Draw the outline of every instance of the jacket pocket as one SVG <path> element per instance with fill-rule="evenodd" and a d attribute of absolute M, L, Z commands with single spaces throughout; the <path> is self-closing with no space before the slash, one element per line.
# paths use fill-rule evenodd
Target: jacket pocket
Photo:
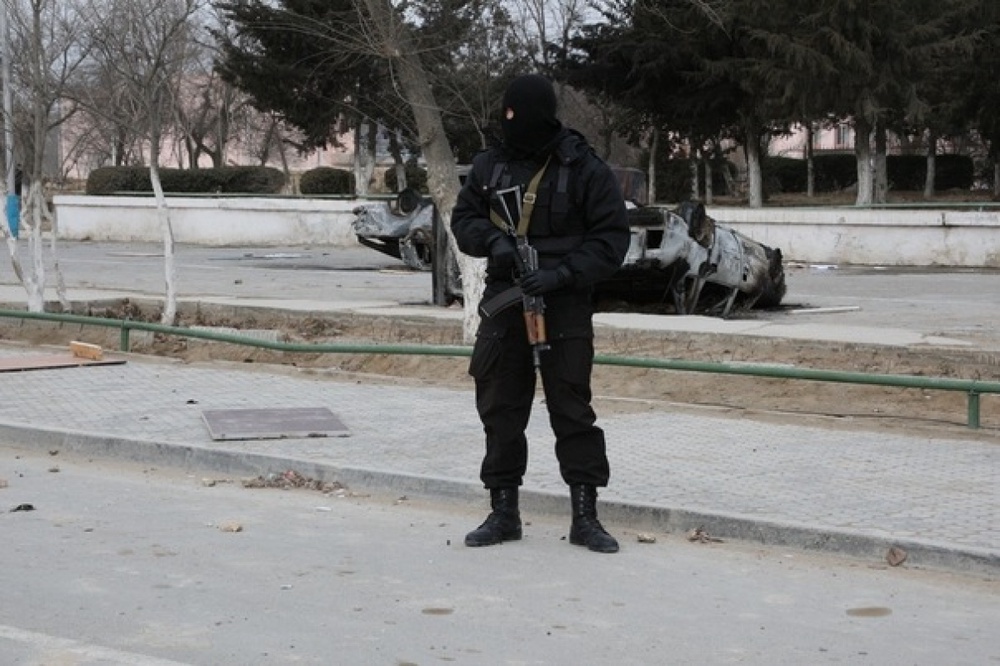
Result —
<path fill-rule="evenodd" d="M 502 333 L 497 331 L 480 332 L 475 341 L 468 369 L 468 374 L 477 379 L 485 378 L 496 368 L 501 352 L 501 343 Z"/>

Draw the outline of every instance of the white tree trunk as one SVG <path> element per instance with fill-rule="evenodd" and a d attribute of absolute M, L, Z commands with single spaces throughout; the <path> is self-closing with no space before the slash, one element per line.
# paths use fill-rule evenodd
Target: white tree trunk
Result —
<path fill-rule="evenodd" d="M 693 149 L 692 149 L 689 156 L 689 164 L 691 183 L 690 196 L 692 201 L 698 201 L 700 192 L 699 182 L 700 178 L 699 159 L 697 152 Z"/>
<path fill-rule="evenodd" d="M 29 254 L 31 261 L 31 270 L 22 274 L 22 282 L 27 292 L 27 307 L 30 312 L 44 312 L 44 295 L 45 273 L 43 254 L 43 246 L 40 211 L 36 202 L 41 198 L 41 185 L 34 179 L 28 189 L 28 196 L 22 209 L 20 235 L 27 235 Z"/>
<path fill-rule="evenodd" d="M 761 208 L 763 204 L 763 184 L 760 154 L 760 136 L 754 129 L 747 129 L 745 147 L 747 159 L 747 185 L 748 207 L 753 208 Z"/>
<path fill-rule="evenodd" d="M 704 160 L 704 180 L 705 204 L 708 205 L 712 205 L 714 200 L 713 179 L 713 170 L 711 160 L 711 156 L 710 156 Z"/>
<path fill-rule="evenodd" d="M 652 206 L 657 201 L 656 182 L 657 171 L 656 168 L 656 157 L 658 152 L 660 135 L 657 127 L 651 129 L 649 145 L 649 158 L 647 168 L 647 203 Z"/>
<path fill-rule="evenodd" d="M 364 136 L 365 124 L 359 119 L 354 128 L 354 152 L 352 163 L 354 175 L 355 187 L 354 194 L 357 196 L 365 196 L 368 194 L 367 185 L 367 180 L 364 176 L 364 170 L 365 148 L 366 142 Z"/>
<path fill-rule="evenodd" d="M 43 203 L 43 219 L 48 221 L 50 230 L 50 251 L 55 279 L 56 294 L 63 312 L 72 312 L 72 306 L 68 298 L 65 280 L 61 270 L 61 266 L 59 260 L 57 239 L 59 232 L 57 216 L 50 214 L 47 206 Z"/>
<path fill-rule="evenodd" d="M 165 325 L 172 325 L 176 322 L 177 310 L 176 270 L 174 250 L 174 237 L 168 204 L 161 184 L 159 169 L 157 165 L 156 152 L 154 148 L 154 157 L 151 162 L 150 173 L 151 182 L 156 202 L 157 215 L 160 221 L 163 236 L 164 256 L 165 294 L 163 311 L 161 317 L 161 323 Z"/>
<path fill-rule="evenodd" d="M 873 180 L 871 134 L 871 126 L 866 119 L 859 117 L 855 120 L 855 154 L 857 162 L 857 188 L 856 205 L 863 206 L 871 205 L 873 201 Z"/>
<path fill-rule="evenodd" d="M 809 199 L 815 196 L 815 174 L 814 151 L 814 127 L 812 122 L 808 122 L 807 127 L 805 153 L 807 172 L 806 194 Z"/>
<path fill-rule="evenodd" d="M 926 157 L 926 172 L 923 196 L 926 200 L 934 197 L 936 188 L 936 147 L 937 139 L 936 134 L 932 131 L 928 131 L 928 141 Z"/>
<path fill-rule="evenodd" d="M 375 143 L 373 134 L 375 130 L 370 122 L 360 119 L 355 130 L 355 153 L 354 157 L 355 191 L 356 196 L 367 196 L 370 191 L 370 185 L 375 166 Z"/>
<path fill-rule="evenodd" d="M 884 123 L 880 121 L 876 125 L 874 136 L 875 156 L 874 154 L 875 176 L 874 202 L 880 204 L 886 204 L 889 187 L 887 168 L 887 137 Z"/>

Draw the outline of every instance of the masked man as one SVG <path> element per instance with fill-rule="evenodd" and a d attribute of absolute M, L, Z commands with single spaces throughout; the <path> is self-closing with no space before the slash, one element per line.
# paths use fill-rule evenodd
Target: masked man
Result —
<path fill-rule="evenodd" d="M 564 127 L 557 117 L 557 100 L 552 84 L 540 75 L 524 75 L 513 80 L 504 93 L 501 111 L 502 144 L 477 155 L 454 209 L 451 224 L 460 249 L 468 255 L 488 258 L 484 304 L 517 284 L 526 296 L 542 298 L 548 347 L 540 351 L 529 342 L 522 301 L 482 319 L 468 370 L 475 380 L 477 409 L 485 430 L 486 449 L 479 476 L 490 493 L 492 511 L 482 525 L 465 536 L 467 546 L 486 546 L 522 538 L 518 491 L 527 468 L 528 448 L 525 432 L 536 390 L 534 355 L 538 355 L 539 369 L 561 474 L 570 491 L 572 511 L 570 542 L 598 552 L 616 552 L 619 544 L 602 526 L 597 517 L 597 488 L 607 486 L 610 473 L 605 440 L 591 405 L 591 375 L 593 360 L 592 292 L 594 284 L 614 274 L 622 265 L 630 240 L 625 204 L 615 176 L 578 131 Z M 526 267 L 518 251 L 517 237 L 537 252 L 537 268 Z"/>

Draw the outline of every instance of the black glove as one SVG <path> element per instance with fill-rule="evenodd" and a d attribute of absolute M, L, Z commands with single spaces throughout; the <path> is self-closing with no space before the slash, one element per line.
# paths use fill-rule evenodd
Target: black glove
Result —
<path fill-rule="evenodd" d="M 506 234 L 501 233 L 497 233 L 489 242 L 490 257 L 494 265 L 501 269 L 513 269 L 516 265 L 517 253 L 517 249 L 512 238 Z"/>
<path fill-rule="evenodd" d="M 553 291 L 571 284 L 572 280 L 572 272 L 564 265 L 554 269 L 540 269 L 532 272 L 522 278 L 520 285 L 523 292 L 530 296 L 536 296 Z"/>

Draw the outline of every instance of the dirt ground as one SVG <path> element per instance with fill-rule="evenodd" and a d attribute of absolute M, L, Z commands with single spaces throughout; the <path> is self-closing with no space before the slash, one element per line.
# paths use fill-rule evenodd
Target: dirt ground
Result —
<path fill-rule="evenodd" d="M 830 427 L 896 429 L 945 437 L 973 437 L 1000 440 L 1000 396 L 981 395 L 979 431 L 967 429 L 967 395 L 959 392 L 900 388 L 598 365 L 594 369 L 593 385 L 597 414 L 669 409 L 712 409 L 713 413 L 781 422 L 814 420 Z M 807 368 L 869 373 L 1000 380 L 1000 358 L 953 349 L 910 349 L 870 345 L 791 340 L 743 336 L 599 330 L 596 342 L 597 354 L 734 363 L 776 364 Z M 132 331 L 132 352 L 177 358 L 192 363 L 227 361 L 247 368 L 281 372 L 306 372 L 339 381 L 386 382 L 472 388 L 465 357 L 375 354 L 293 353 L 194 339 Z M 427 319 L 337 315 L 323 318 L 264 310 L 181 312 L 181 324 L 275 331 L 282 342 L 461 345 L 461 331 L 458 322 Z M 0 322 L 0 338 L 60 346 L 74 339 L 99 344 L 109 351 L 120 347 L 118 330 L 43 322 Z M 154 314 L 133 305 L 117 305 L 91 312 L 99 316 L 155 321 Z"/>

